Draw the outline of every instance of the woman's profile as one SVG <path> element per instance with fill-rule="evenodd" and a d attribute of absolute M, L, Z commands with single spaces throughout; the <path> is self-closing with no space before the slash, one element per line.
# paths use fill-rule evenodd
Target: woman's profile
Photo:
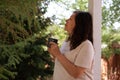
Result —
<path fill-rule="evenodd" d="M 66 20 L 65 28 L 64 28 L 67 32 L 68 33 L 68 37 L 63 43 L 60 49 L 59 48 L 57 44 L 53 42 L 50 42 L 50 47 L 48 47 L 48 52 L 54 56 L 55 60 L 54 72 L 53 76 L 53 80 L 94 80 L 93 78 L 93 74 L 94 56 L 93 38 L 93 32 L 92 17 L 89 12 L 79 11 L 74 11 L 70 18 Z"/>

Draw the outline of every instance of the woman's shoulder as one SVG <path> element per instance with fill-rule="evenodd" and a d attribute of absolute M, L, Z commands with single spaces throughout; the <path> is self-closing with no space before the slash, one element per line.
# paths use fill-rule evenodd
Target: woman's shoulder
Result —
<path fill-rule="evenodd" d="M 85 46 L 93 47 L 92 42 L 90 40 L 86 40 L 82 42 L 77 48 L 79 48 Z"/>
<path fill-rule="evenodd" d="M 82 42 L 85 46 L 86 43 L 88 45 L 92 45 L 92 42 L 89 40 L 84 40 L 86 41 Z"/>

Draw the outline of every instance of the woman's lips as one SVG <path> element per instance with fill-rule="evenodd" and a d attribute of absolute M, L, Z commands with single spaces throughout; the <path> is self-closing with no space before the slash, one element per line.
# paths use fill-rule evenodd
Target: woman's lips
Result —
<path fill-rule="evenodd" d="M 67 26 L 67 23 L 64 25 Z"/>

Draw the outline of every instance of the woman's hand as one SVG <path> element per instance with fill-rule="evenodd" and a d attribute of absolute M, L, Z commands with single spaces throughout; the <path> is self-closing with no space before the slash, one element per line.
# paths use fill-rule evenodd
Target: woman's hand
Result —
<path fill-rule="evenodd" d="M 50 44 L 50 47 L 48 47 L 48 51 L 51 55 L 52 53 L 52 56 L 56 57 L 60 55 L 61 53 L 57 44 L 53 42 L 48 43 Z"/>

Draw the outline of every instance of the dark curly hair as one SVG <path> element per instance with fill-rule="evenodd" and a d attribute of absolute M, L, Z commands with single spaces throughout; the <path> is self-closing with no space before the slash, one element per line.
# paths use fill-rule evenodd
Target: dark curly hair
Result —
<path fill-rule="evenodd" d="M 76 14 L 75 19 L 75 27 L 74 28 L 71 37 L 70 35 L 68 39 L 70 42 L 70 48 L 71 50 L 76 48 L 78 46 L 84 41 L 87 40 L 91 41 L 92 45 L 93 43 L 93 30 L 92 17 L 89 12 L 77 11 L 72 12 Z"/>

